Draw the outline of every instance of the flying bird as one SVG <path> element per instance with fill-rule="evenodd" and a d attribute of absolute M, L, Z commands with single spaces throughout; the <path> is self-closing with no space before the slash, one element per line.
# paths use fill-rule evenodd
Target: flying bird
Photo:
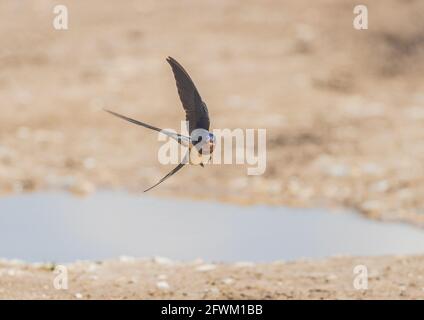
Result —
<path fill-rule="evenodd" d="M 179 96 L 186 115 L 186 120 L 188 124 L 188 131 L 190 136 L 183 135 L 174 133 L 125 116 L 109 110 L 104 110 L 115 116 L 135 124 L 164 134 L 175 140 L 182 145 L 188 147 L 188 151 L 181 162 L 171 171 L 155 184 L 143 192 L 147 192 L 163 182 L 181 169 L 188 163 L 204 166 L 202 155 L 209 155 L 209 161 L 216 142 L 216 138 L 209 130 L 210 124 L 210 120 L 207 106 L 201 97 L 193 81 L 183 67 L 172 57 L 168 57 L 166 60 L 170 65 L 174 75 Z"/>

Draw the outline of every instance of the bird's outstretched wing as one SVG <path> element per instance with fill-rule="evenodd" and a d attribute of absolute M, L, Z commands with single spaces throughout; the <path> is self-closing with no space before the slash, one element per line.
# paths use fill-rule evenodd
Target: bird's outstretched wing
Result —
<path fill-rule="evenodd" d="M 176 60 L 169 56 L 166 60 L 170 65 L 174 74 L 179 95 L 181 101 L 186 114 L 186 119 L 189 123 L 189 133 L 196 129 L 203 128 L 201 129 L 209 130 L 210 122 L 208 111 L 206 104 L 202 101 L 201 97 L 192 80 L 188 74 L 180 64 Z"/>
<path fill-rule="evenodd" d="M 188 154 L 190 153 L 187 153 L 182 162 L 170 172 L 165 176 L 157 182 L 157 183 L 145 190 L 143 191 L 146 192 L 152 189 L 160 184 L 173 175 L 177 172 L 182 168 L 183 168 L 186 163 L 187 165 L 188 159 Z"/>
<path fill-rule="evenodd" d="M 175 133 L 162 129 L 155 127 L 140 121 L 130 118 L 125 116 L 106 109 L 103 109 L 107 112 L 115 116 L 135 124 L 138 125 L 142 126 L 149 129 L 160 132 L 174 139 L 180 143 L 181 143 L 181 138 L 183 137 L 187 140 L 189 138 L 183 136 L 183 135 Z"/>

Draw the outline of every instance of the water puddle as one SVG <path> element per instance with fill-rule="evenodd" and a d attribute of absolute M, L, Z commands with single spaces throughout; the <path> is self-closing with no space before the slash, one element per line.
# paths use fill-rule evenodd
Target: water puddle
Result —
<path fill-rule="evenodd" d="M 340 255 L 424 254 L 424 230 L 407 225 L 372 221 L 353 213 L 345 212 L 336 213 L 318 209 L 295 209 L 261 206 L 241 207 L 223 204 L 147 197 L 114 192 L 101 192 L 85 198 L 78 198 L 71 195 L 59 193 L 41 193 L 0 198 L 0 258 L 15 258 L 33 262 L 51 261 L 58 262 L 70 262 L 83 259 L 98 260 L 127 255 L 138 257 L 163 256 L 179 260 L 192 260 L 200 257 L 207 261 L 257 261 L 292 260 L 300 258 L 316 258 Z"/>

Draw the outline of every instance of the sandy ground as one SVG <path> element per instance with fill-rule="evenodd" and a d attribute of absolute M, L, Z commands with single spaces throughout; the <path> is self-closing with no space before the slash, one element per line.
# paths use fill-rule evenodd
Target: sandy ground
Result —
<path fill-rule="evenodd" d="M 267 264 L 238 263 L 234 264 L 205 264 L 199 260 L 188 263 L 175 262 L 164 258 L 138 260 L 122 257 L 120 261 L 90 262 L 79 262 L 67 266 L 68 290 L 58 290 L 54 288 L 54 280 L 57 275 L 53 270 L 59 267 L 51 265 L 27 265 L 17 262 L 0 261 L 0 298 L 24 299 L 424 299 L 424 256 L 416 257 L 400 257 L 356 258 L 341 257 L 318 261 L 278 262 Z M 355 279 L 353 270 L 358 265 L 367 266 L 368 276 L 368 290 L 356 290 L 353 284 Z"/>
<path fill-rule="evenodd" d="M 172 74 L 164 58 L 169 55 L 175 57 L 188 69 L 209 107 L 213 128 L 267 128 L 267 170 L 263 176 L 248 176 L 244 164 L 186 168 L 151 193 L 160 196 L 172 196 L 245 203 L 262 203 L 289 206 L 337 206 L 353 208 L 372 218 L 404 221 L 424 226 L 424 130 L 424 72 L 423 1 L 376 0 L 360 2 L 369 7 L 369 30 L 358 31 L 352 28 L 354 1 L 321 0 L 277 1 L 212 0 L 202 1 L 60 1 L 69 8 L 69 31 L 56 31 L 52 26 L 54 0 L 35 0 L 30 2 L 6 0 L 0 3 L 0 194 L 55 189 L 67 190 L 80 194 L 88 194 L 100 188 L 122 188 L 139 193 L 171 169 L 157 162 L 158 143 L 156 134 L 120 121 L 101 111 L 106 107 L 161 127 L 178 129 L 183 115 Z M 52 273 L 42 267 L 1 264 L 0 297 L 73 298 L 78 291 L 83 297 L 132 298 L 329 298 L 395 298 L 422 297 L 423 258 L 387 258 L 364 259 L 373 271 L 368 292 L 352 290 L 352 265 L 363 260 L 354 258 L 333 259 L 326 262 L 258 265 L 254 269 L 222 265 L 208 272 L 197 272 L 191 264 L 164 265 L 147 262 L 106 262 L 100 265 L 76 264 L 71 266 L 71 288 L 66 293 L 50 289 Z M 155 287 L 160 274 L 166 274 L 171 290 L 161 290 Z M 235 278 L 231 285 L 221 281 L 226 278 Z"/>

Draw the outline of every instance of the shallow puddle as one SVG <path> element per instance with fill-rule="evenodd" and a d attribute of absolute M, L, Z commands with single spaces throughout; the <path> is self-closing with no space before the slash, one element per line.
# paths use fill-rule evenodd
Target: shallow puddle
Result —
<path fill-rule="evenodd" d="M 353 213 L 345 212 L 331 212 L 319 209 L 292 209 L 281 207 L 258 206 L 242 207 L 224 204 L 137 196 L 116 192 L 99 192 L 84 199 L 61 193 L 42 193 L 4 197 L 0 198 L 0 258 L 15 258 L 33 262 L 49 261 L 60 262 L 70 262 L 84 259 L 97 260 L 127 255 L 138 257 L 163 256 L 179 260 L 202 258 L 207 261 L 258 261 L 291 260 L 304 257 L 313 258 L 343 255 L 424 254 L 424 230 L 407 225 L 372 221 Z"/>

